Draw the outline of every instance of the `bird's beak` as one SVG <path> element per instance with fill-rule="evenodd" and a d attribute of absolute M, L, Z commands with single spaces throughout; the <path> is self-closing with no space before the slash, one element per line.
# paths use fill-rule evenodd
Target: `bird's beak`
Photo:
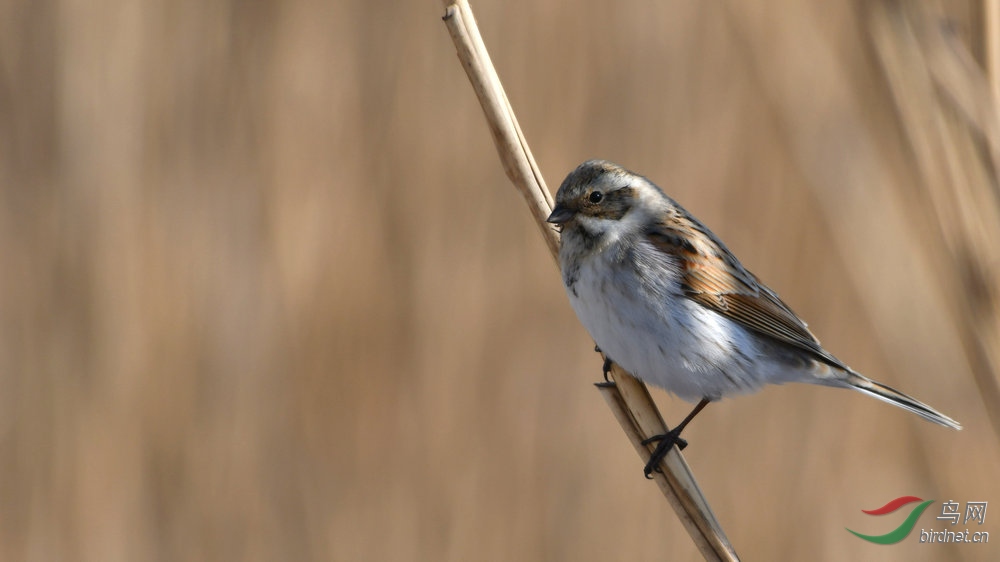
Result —
<path fill-rule="evenodd" d="M 561 225 L 572 219 L 575 213 L 567 207 L 561 204 L 557 204 L 545 222 Z"/>

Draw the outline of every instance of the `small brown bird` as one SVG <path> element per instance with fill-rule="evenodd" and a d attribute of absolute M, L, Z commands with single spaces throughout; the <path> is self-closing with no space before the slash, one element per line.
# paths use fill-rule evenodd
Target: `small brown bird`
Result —
<path fill-rule="evenodd" d="M 711 231 L 647 179 L 608 161 L 590 160 L 569 174 L 558 190 L 555 207 L 547 221 L 561 227 L 560 267 L 567 294 L 578 317 L 605 355 L 637 377 L 698 405 L 690 415 L 668 434 L 652 439 L 660 441 L 644 471 L 647 476 L 654 470 L 690 420 L 712 400 L 758 391 L 765 385 L 798 382 L 853 389 L 909 411 L 935 423 L 960 430 L 960 424 L 923 403 L 861 375 L 825 350 L 800 318 L 775 293 L 752 275 Z"/>

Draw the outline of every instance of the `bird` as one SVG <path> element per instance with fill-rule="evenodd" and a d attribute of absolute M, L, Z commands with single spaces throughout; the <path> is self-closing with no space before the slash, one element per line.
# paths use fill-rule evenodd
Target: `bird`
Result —
<path fill-rule="evenodd" d="M 657 444 L 643 472 L 648 478 L 675 443 L 681 449 L 687 444 L 679 434 L 707 404 L 728 397 L 756 392 L 769 384 L 798 382 L 855 390 L 913 413 L 929 421 L 959 431 L 961 424 L 910 396 L 858 373 L 825 349 L 803 321 L 773 291 L 750 272 L 710 229 L 648 179 L 607 160 L 588 160 L 569 173 L 557 191 L 554 207 L 547 219 L 562 235 L 558 257 L 562 280 L 572 308 L 605 357 L 605 377 L 611 361 L 638 378 L 697 406 L 674 429 L 643 441 Z"/>

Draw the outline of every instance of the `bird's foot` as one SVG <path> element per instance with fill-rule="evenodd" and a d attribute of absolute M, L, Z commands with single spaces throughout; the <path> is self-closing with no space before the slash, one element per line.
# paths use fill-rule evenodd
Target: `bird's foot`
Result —
<path fill-rule="evenodd" d="M 602 371 L 605 382 L 610 383 L 609 375 L 613 361 L 608 357 L 604 355 L 604 361 L 602 367 Z M 603 353 L 599 346 L 595 345 L 594 351 L 598 353 Z"/>
<path fill-rule="evenodd" d="M 642 441 L 643 446 L 651 443 L 658 442 L 657 446 L 652 453 L 649 460 L 644 468 L 644 474 L 647 479 L 652 479 L 650 475 L 653 471 L 662 472 L 659 466 L 663 459 L 672 447 L 676 445 L 680 451 L 688 445 L 687 441 L 680 437 L 680 433 L 683 428 L 681 425 L 664 434 L 653 436 Z"/>
<path fill-rule="evenodd" d="M 605 357 L 602 367 L 602 371 L 605 382 L 611 382 L 609 378 L 609 372 L 610 374 L 613 361 L 609 358 Z"/>

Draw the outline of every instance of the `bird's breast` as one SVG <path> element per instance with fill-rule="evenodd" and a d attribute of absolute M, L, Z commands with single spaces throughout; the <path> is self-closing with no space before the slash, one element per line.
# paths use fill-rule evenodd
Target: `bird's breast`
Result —
<path fill-rule="evenodd" d="M 744 329 L 720 315 L 703 307 L 683 294 L 679 264 L 647 244 L 609 246 L 582 259 L 563 264 L 564 279 L 570 302 L 581 322 L 608 357 L 639 378 L 668 390 L 688 401 L 696 401 L 704 397 L 717 398 L 727 394 L 752 390 L 741 375 L 750 369 L 754 352 L 752 340 Z M 745 347 L 750 355 L 742 353 Z"/>

